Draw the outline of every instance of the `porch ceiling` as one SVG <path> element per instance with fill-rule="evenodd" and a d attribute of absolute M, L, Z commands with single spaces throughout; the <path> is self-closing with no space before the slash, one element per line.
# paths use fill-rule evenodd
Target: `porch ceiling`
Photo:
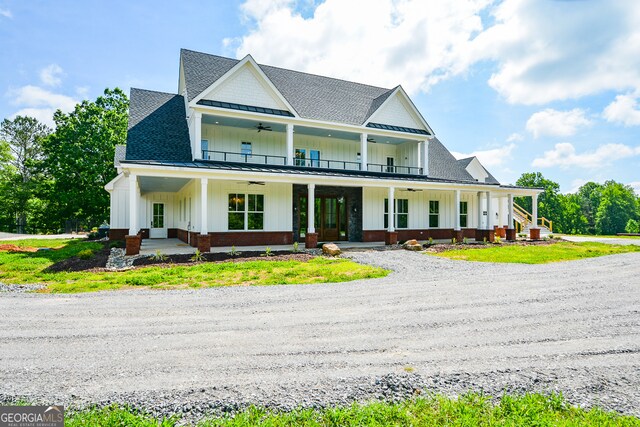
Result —
<path fill-rule="evenodd" d="M 191 180 L 187 178 L 159 177 L 140 176 L 138 180 L 141 193 L 156 192 L 177 192 Z"/>
<path fill-rule="evenodd" d="M 250 120 L 232 117 L 228 117 L 215 115 L 203 114 L 202 121 L 204 124 L 224 126 L 247 129 L 257 131 L 255 127 L 261 122 L 263 126 L 267 126 L 271 127 L 272 131 L 285 133 L 286 126 L 280 123 L 270 122 L 267 120 Z"/>

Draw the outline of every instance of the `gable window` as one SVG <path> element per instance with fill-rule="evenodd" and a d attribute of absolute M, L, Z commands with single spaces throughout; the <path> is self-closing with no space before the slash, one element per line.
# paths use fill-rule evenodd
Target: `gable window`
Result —
<path fill-rule="evenodd" d="M 394 158 L 392 157 L 387 157 L 386 160 L 387 167 L 386 168 L 386 172 L 391 173 L 395 172 L 394 162 Z"/>
<path fill-rule="evenodd" d="M 435 201 L 431 200 L 433 201 L 429 201 L 429 227 L 432 228 L 438 228 L 439 226 L 439 201 Z"/>
<path fill-rule="evenodd" d="M 252 154 L 252 143 L 250 142 L 241 142 L 241 154 L 245 156 L 245 161 L 247 156 L 251 156 Z"/>
<path fill-rule="evenodd" d="M 464 228 L 468 227 L 468 202 L 464 201 L 460 201 L 460 225 L 463 229 Z"/>
<path fill-rule="evenodd" d="M 305 162 L 306 156 L 306 149 L 302 149 L 298 148 L 296 149 L 295 150 L 295 156 L 294 154 L 295 160 L 295 165 L 298 166 L 306 166 L 306 160 Z"/>
<path fill-rule="evenodd" d="M 395 209 L 394 210 L 395 214 L 394 221 L 394 227 L 402 229 L 403 228 L 408 228 L 408 199 L 395 199 L 394 202 Z M 388 228 L 388 199 L 384 198 L 384 229 Z"/>
<path fill-rule="evenodd" d="M 209 141 L 206 139 L 202 139 L 201 141 L 202 159 L 207 160 L 211 159 L 210 158 L 209 147 Z"/>
<path fill-rule="evenodd" d="M 264 195 L 260 194 L 252 194 L 232 193 L 228 195 L 228 230 L 262 230 L 264 227 Z"/>

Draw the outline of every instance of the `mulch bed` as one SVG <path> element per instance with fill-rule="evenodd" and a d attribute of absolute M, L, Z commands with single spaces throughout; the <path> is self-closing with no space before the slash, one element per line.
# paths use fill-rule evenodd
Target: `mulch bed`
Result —
<path fill-rule="evenodd" d="M 239 254 L 233 256 L 228 253 L 202 253 L 204 261 L 198 262 L 191 261 L 193 254 L 189 254 L 167 255 L 166 260 L 155 260 L 151 257 L 147 257 L 135 259 L 133 263 L 133 267 L 150 266 L 160 266 L 164 267 L 178 264 L 187 266 L 199 264 L 203 262 L 228 262 L 267 261 L 296 261 L 307 262 L 316 256 L 302 252 L 280 251 L 273 251 L 271 257 L 264 256 L 264 252 L 254 251 L 239 251 Z"/>
<path fill-rule="evenodd" d="M 109 245 L 105 243 L 102 249 L 94 253 L 94 256 L 89 259 L 81 259 L 77 257 L 74 257 L 63 260 L 53 264 L 44 270 L 46 272 L 71 272 L 104 269 L 106 265 L 110 252 Z"/>
<path fill-rule="evenodd" d="M 485 244 L 482 242 L 471 242 L 467 244 L 460 243 L 456 244 L 447 243 L 428 245 L 424 245 L 427 252 L 440 253 L 452 250 L 461 250 L 484 249 L 494 247 L 498 245 L 505 246 L 544 246 L 558 243 L 561 239 L 550 239 L 548 240 L 540 240 L 536 241 L 526 240 L 511 242 L 503 240 L 500 244 L 493 244 L 489 243 Z"/>

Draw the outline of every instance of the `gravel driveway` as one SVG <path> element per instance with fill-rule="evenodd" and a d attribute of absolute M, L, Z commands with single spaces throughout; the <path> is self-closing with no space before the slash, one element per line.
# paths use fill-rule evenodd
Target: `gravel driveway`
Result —
<path fill-rule="evenodd" d="M 0 293 L 0 402 L 22 395 L 31 400 L 72 404 L 129 402 L 159 413 L 185 412 L 188 418 L 238 409 L 249 403 L 282 408 L 325 405 L 377 398 L 395 399 L 426 390 L 454 395 L 472 389 L 498 395 L 504 391 L 562 391 L 572 403 L 588 406 L 593 404 L 640 416 L 640 252 L 587 260 L 535 266 L 457 262 L 405 251 L 349 253 L 353 259 L 394 269 L 387 278 L 339 284 L 294 286 L 238 287 L 174 291 L 127 291 L 69 295 Z"/>

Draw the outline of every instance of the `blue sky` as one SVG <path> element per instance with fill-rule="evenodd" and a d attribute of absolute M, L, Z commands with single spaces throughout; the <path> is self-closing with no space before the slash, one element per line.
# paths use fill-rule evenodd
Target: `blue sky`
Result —
<path fill-rule="evenodd" d="M 0 0 L 0 118 L 28 113 L 49 124 L 54 109 L 68 111 L 81 99 L 94 99 L 107 87 L 137 87 L 172 92 L 177 90 L 179 51 L 181 47 L 240 59 L 249 52 L 260 63 L 284 67 L 387 87 L 403 86 L 443 143 L 458 156 L 475 155 L 502 183 L 513 183 L 522 172 L 538 171 L 560 184 L 563 192 L 575 191 L 583 182 L 613 179 L 633 186 L 640 195 L 640 3 L 633 0 L 461 0 L 454 2 L 415 0 L 333 0 L 160 1 L 44 1 Z"/>

